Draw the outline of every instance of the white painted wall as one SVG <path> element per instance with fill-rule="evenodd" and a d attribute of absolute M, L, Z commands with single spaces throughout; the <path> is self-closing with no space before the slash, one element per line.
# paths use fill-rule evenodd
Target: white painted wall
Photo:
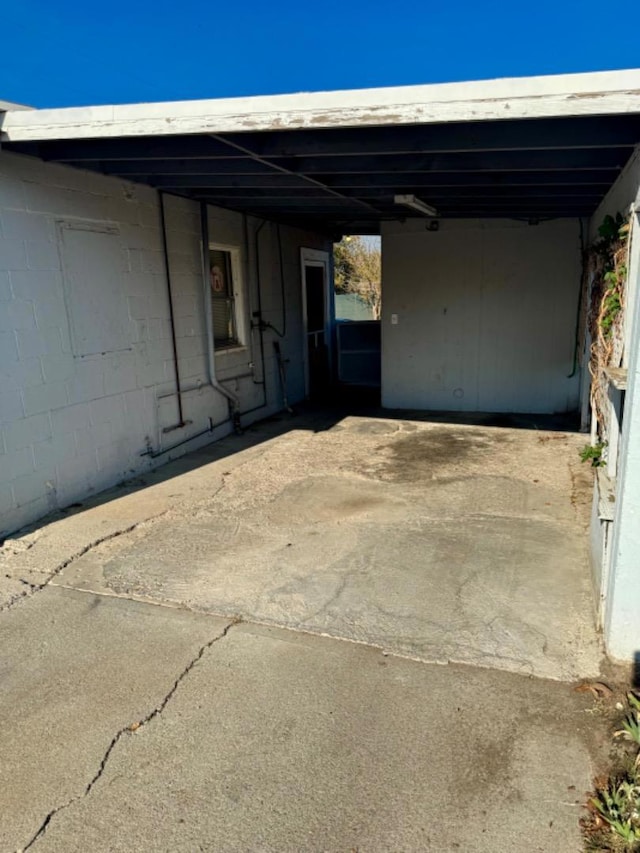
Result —
<path fill-rule="evenodd" d="M 427 220 L 416 219 L 384 225 L 382 233 L 383 293 L 382 336 L 382 399 L 384 407 L 461 411 L 550 413 L 571 411 L 578 407 L 579 375 L 569 378 L 573 363 L 576 315 L 581 276 L 580 231 L 578 220 L 556 220 L 535 226 L 507 220 L 443 220 L 438 231 L 426 231 Z M 399 323 L 391 324 L 394 313 Z"/>
<path fill-rule="evenodd" d="M 607 651 L 612 658 L 624 661 L 640 660 L 640 300 L 636 300 L 633 321 L 629 361 L 628 385 L 622 429 L 622 441 L 619 464 L 609 572 L 606 594 L 604 625 Z M 640 283 L 640 271 L 636 265 L 634 273 L 636 288 Z"/>
<path fill-rule="evenodd" d="M 39 517 L 227 433 L 229 424 L 155 460 L 140 455 L 147 447 L 164 448 L 227 418 L 227 401 L 208 384 L 207 345 L 201 270 L 199 209 L 195 203 L 167 196 L 166 213 L 180 371 L 183 384 L 185 417 L 193 423 L 164 435 L 161 428 L 177 423 L 174 369 L 157 194 L 150 188 L 12 154 L 0 153 L 0 534 L 11 531 Z M 321 237 L 282 227 L 288 333 L 280 345 L 289 359 L 288 398 L 294 402 L 303 396 L 299 246 L 325 247 Z M 252 332 L 245 348 L 217 356 L 217 375 L 238 393 L 243 411 L 262 406 L 261 367 L 257 333 Z M 245 309 L 248 315 L 256 306 L 255 257 L 244 245 L 242 219 L 238 214 L 211 208 L 210 239 L 239 245 L 245 255 Z M 274 225 L 263 228 L 261 264 L 264 318 L 282 327 L 280 285 Z M 282 408 L 281 395 L 272 344 L 274 333 L 265 333 L 267 404 L 242 419 L 244 424 Z M 63 234 L 77 247 L 87 246 L 88 270 L 94 257 L 101 288 L 88 294 L 69 269 L 69 251 L 80 268 L 82 253 L 65 248 Z M 104 300 L 103 289 L 113 289 L 114 297 Z"/>

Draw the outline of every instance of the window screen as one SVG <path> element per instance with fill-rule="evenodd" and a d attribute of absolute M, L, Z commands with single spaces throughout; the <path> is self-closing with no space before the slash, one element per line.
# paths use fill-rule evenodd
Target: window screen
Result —
<path fill-rule="evenodd" d="M 215 347 L 235 346 L 238 342 L 235 316 L 234 289 L 231 252 L 217 249 L 210 249 L 210 272 L 212 319 Z"/>

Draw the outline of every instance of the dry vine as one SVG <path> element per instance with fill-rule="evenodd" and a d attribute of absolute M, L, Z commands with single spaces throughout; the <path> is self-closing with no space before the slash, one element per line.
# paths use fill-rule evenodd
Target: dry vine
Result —
<path fill-rule="evenodd" d="M 606 442 L 609 430 L 608 381 L 605 371 L 607 367 L 618 367 L 622 360 L 624 337 L 624 306 L 630 242 L 630 220 L 625 221 L 620 214 L 615 218 L 608 216 L 599 230 L 600 238 L 588 251 L 587 278 L 591 282 L 588 327 L 591 340 L 589 370 L 592 378 L 591 389 L 591 401 L 597 422 L 597 434 L 599 442 Z"/>

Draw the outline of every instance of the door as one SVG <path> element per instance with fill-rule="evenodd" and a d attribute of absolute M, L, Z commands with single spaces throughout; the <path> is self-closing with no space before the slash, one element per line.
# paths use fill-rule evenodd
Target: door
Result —
<path fill-rule="evenodd" d="M 304 336 L 303 349 L 305 361 L 305 384 L 306 396 L 313 400 L 324 400 L 329 396 L 331 374 L 330 307 L 329 296 L 330 262 L 329 254 L 321 251 L 301 248 L 303 314 Z"/>

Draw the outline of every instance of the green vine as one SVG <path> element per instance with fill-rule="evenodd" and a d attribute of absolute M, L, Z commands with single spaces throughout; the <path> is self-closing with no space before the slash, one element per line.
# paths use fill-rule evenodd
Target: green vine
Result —
<path fill-rule="evenodd" d="M 629 240 L 631 229 L 631 219 L 619 213 L 614 216 L 606 216 L 598 230 L 599 236 L 589 249 L 585 280 L 590 292 L 587 325 L 591 342 L 588 365 L 592 380 L 591 387 L 591 401 L 597 422 L 597 436 L 606 440 L 608 417 L 608 387 L 607 368 L 618 364 L 622 342 L 620 338 L 623 328 Z"/>
<path fill-rule="evenodd" d="M 604 450 L 607 446 L 607 442 L 599 442 L 595 445 L 585 445 L 580 452 L 580 458 L 583 463 L 589 461 L 594 468 L 603 467 L 606 463 L 603 454 Z"/>
<path fill-rule="evenodd" d="M 627 275 L 626 265 L 621 259 L 629 231 L 629 224 L 619 212 L 615 218 L 607 215 L 598 230 L 601 239 L 595 244 L 594 249 L 601 261 L 601 271 L 604 288 L 598 319 L 599 330 L 605 339 L 611 339 L 616 319 L 623 307 L 622 294 Z"/>

